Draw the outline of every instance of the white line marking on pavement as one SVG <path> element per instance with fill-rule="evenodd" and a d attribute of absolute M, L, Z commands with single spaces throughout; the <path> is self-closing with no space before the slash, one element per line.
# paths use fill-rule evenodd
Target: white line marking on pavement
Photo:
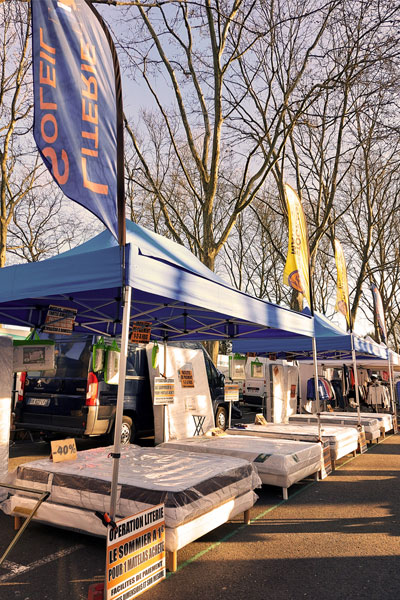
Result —
<path fill-rule="evenodd" d="M 68 548 L 64 549 L 33 562 L 25 566 L 10 562 L 4 560 L 3 566 L 10 569 L 12 571 L 4 575 L 0 576 L 0 582 L 7 581 L 20 574 L 27 572 L 64 557 L 80 549 L 84 548 L 85 545 L 79 544 Z"/>

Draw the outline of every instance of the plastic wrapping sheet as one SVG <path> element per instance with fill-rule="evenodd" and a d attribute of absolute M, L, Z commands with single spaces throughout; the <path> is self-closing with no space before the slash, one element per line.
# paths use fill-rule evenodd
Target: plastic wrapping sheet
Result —
<path fill-rule="evenodd" d="M 174 393 L 174 403 L 166 406 L 154 406 L 155 442 L 157 444 L 172 438 L 177 439 L 184 438 L 195 434 L 199 418 L 202 422 L 202 428 L 204 432 L 215 426 L 214 415 L 204 357 L 202 350 L 167 346 L 167 353 L 166 368 L 164 368 L 164 348 L 160 343 L 159 348 L 157 366 L 153 369 L 152 362 L 153 343 L 146 346 L 152 394 L 154 399 L 154 379 L 162 373 L 175 380 Z M 179 377 L 179 370 L 185 367 L 191 369 L 193 373 L 194 388 L 183 388 Z M 166 422 L 164 425 L 164 410 L 166 414 Z"/>
<path fill-rule="evenodd" d="M 174 527 L 166 527 L 166 549 L 171 552 L 176 551 L 231 519 L 249 509 L 255 504 L 257 497 L 252 490 L 238 497 L 230 499 L 201 515 L 181 525 Z M 94 512 L 82 508 L 56 504 L 48 501 L 40 506 L 33 520 L 50 525 L 93 535 L 105 537 L 107 531 L 99 519 L 95 516 Z M 21 514 L 21 507 L 24 511 L 21 515 L 26 516 L 26 511 L 34 508 L 37 499 L 30 498 L 25 496 L 16 495 L 11 497 L 2 504 L 2 510 L 8 515 Z"/>
<path fill-rule="evenodd" d="M 227 432 L 233 435 L 245 435 L 272 438 L 277 438 L 311 442 L 318 442 L 318 426 L 315 424 L 301 423 L 277 424 L 273 423 L 268 425 L 247 424 L 243 427 L 231 428 Z M 333 460 L 336 460 L 356 450 L 358 446 L 358 431 L 356 427 L 339 427 L 331 425 L 324 425 L 321 429 L 321 439 L 329 444 L 330 453 Z"/>
<path fill-rule="evenodd" d="M 380 427 L 384 429 L 385 432 L 391 431 L 393 428 L 393 419 L 391 414 L 387 413 L 365 412 L 361 412 L 360 414 L 362 418 L 372 418 L 378 420 L 380 423 Z M 334 413 L 335 415 L 348 417 L 350 413 L 346 412 L 339 412 L 335 411 Z M 356 413 L 353 413 L 352 416 L 356 415 Z"/>
<path fill-rule="evenodd" d="M 12 339 L 6 336 L 0 336 L 0 429 L 0 481 L 4 481 L 8 471 L 9 449 L 10 430 L 11 408 L 11 398 L 13 378 L 13 372 L 12 368 L 13 360 L 13 352 Z M 0 500 L 2 500 L 6 495 L 0 487 Z"/>
<path fill-rule="evenodd" d="M 142 448 L 130 446 L 121 450 L 116 514 L 121 517 L 128 516 L 160 503 L 165 503 L 166 525 L 172 528 L 201 515 L 230 499 L 240 496 L 260 486 L 261 482 L 253 465 L 242 459 L 223 456 L 208 456 L 166 448 Z M 55 463 L 48 459 L 36 461 L 19 466 L 13 476 L 15 484 L 36 489 L 50 491 L 50 496 L 47 502 L 94 511 L 108 511 L 110 500 L 110 484 L 112 476 L 112 458 L 107 458 L 113 447 L 94 449 L 78 453 L 77 460 Z"/>
<path fill-rule="evenodd" d="M 173 448 L 179 450 L 183 450 L 242 458 L 252 462 L 256 468 L 263 483 L 285 488 L 311 474 L 315 473 L 321 469 L 322 453 L 321 444 L 296 441 L 234 435 L 226 435 L 218 437 L 204 437 L 188 438 L 184 440 L 172 440 L 162 445 L 163 448 Z"/>
<path fill-rule="evenodd" d="M 328 413 L 321 413 L 321 418 L 320 416 L 321 423 L 353 427 L 358 425 L 358 418 L 356 414 L 346 413 L 345 417 L 330 412 Z M 364 428 L 366 440 L 371 441 L 380 437 L 380 426 L 378 420 L 370 416 L 368 417 L 361 417 L 361 424 Z M 317 415 L 302 414 L 300 415 L 292 415 L 289 419 L 290 423 L 297 422 L 303 422 L 314 423 L 318 422 Z"/>

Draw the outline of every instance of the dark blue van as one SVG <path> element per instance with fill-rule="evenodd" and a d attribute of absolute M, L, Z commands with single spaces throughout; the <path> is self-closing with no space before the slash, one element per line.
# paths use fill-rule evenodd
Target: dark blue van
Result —
<path fill-rule="evenodd" d="M 55 369 L 50 371 L 22 374 L 20 383 L 22 390 L 15 405 L 15 415 L 16 427 L 31 431 L 39 431 L 45 438 L 65 436 L 77 437 L 106 436 L 112 443 L 117 397 L 117 386 L 106 384 L 102 373 L 95 373 L 91 370 L 92 360 L 92 347 L 97 338 L 93 336 L 73 334 L 67 338 L 63 336 L 48 336 L 55 340 Z M 138 436 L 147 434 L 151 435 L 154 431 L 153 407 L 146 351 L 145 347 L 134 344 L 130 344 L 128 349 L 121 443 L 131 443 Z M 225 430 L 228 420 L 228 404 L 224 402 L 224 377 L 216 368 L 200 343 L 195 346 L 203 349 L 209 384 L 217 425 Z M 233 417 L 240 418 L 240 411 L 234 407 Z"/>

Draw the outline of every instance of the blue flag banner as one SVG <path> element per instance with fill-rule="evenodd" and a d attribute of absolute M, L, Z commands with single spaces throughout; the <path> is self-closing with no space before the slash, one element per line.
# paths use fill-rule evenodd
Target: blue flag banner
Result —
<path fill-rule="evenodd" d="M 125 224 L 124 208 L 122 96 L 118 62 L 114 46 L 108 31 L 97 11 L 83 0 L 32 0 L 33 77 L 34 83 L 34 138 L 45 164 L 65 195 L 82 205 L 98 217 L 119 241 L 123 245 Z"/>
<path fill-rule="evenodd" d="M 370 287 L 373 295 L 375 313 L 381 338 L 381 339 L 385 344 L 387 341 L 387 334 L 385 317 L 384 312 L 383 304 L 380 292 L 376 284 L 372 283 Z"/>

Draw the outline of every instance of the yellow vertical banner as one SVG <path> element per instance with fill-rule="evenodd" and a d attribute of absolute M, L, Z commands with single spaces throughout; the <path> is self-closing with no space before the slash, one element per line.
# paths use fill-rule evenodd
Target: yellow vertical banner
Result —
<path fill-rule="evenodd" d="M 284 189 L 288 212 L 289 226 L 289 234 L 288 253 L 283 276 L 283 283 L 291 287 L 304 295 L 311 308 L 309 269 L 309 250 L 307 228 L 305 217 L 300 199 L 295 191 L 288 184 L 284 184 Z"/>
<path fill-rule="evenodd" d="M 335 237 L 334 241 L 335 257 L 337 272 L 337 292 L 335 309 L 344 315 L 350 328 L 349 296 L 346 263 L 341 243 Z"/>

